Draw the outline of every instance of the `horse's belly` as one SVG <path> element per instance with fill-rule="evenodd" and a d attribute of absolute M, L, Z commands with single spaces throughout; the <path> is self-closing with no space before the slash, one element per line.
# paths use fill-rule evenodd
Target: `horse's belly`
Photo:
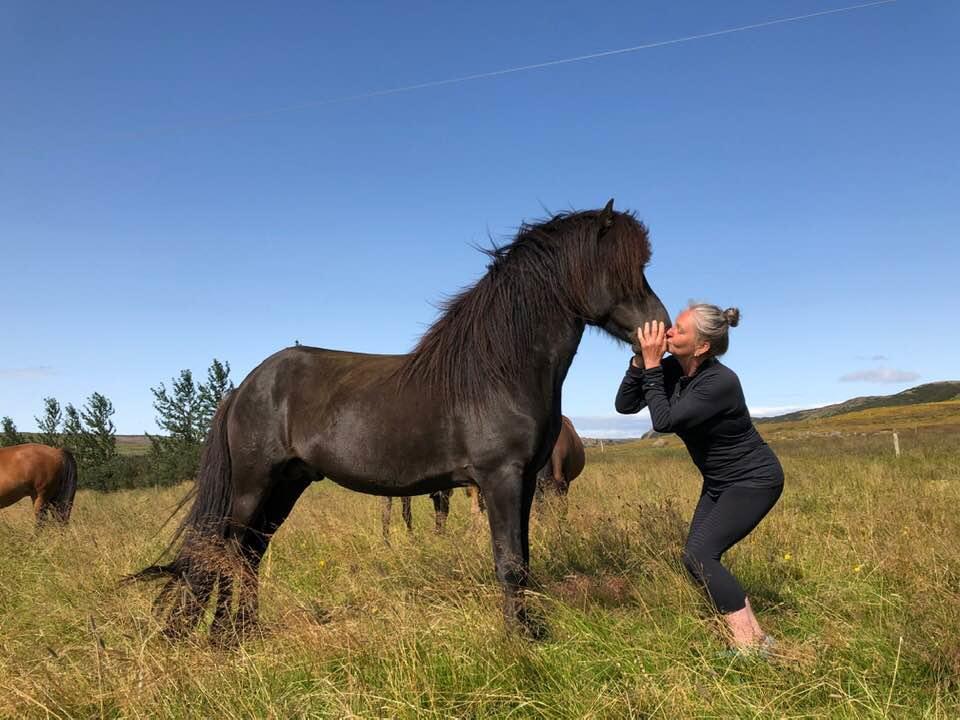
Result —
<path fill-rule="evenodd" d="M 445 442 L 436 436 L 433 443 L 419 442 L 408 433 L 376 433 L 353 428 L 347 433 L 341 428 L 319 433 L 312 438 L 308 446 L 301 448 L 302 458 L 320 474 L 342 486 L 356 491 L 383 496 L 419 495 L 466 485 L 473 482 L 469 462 L 461 451 L 450 441 Z"/>
<path fill-rule="evenodd" d="M 0 488 L 0 507 L 5 507 L 14 504 L 30 494 L 27 488 L 21 485 L 16 487 Z"/>
<path fill-rule="evenodd" d="M 329 479 L 341 486 L 354 491 L 381 496 L 411 496 L 428 494 L 434 492 L 473 484 L 470 480 L 455 473 L 449 473 L 433 477 L 418 479 L 412 482 L 398 483 L 392 483 L 379 479 L 340 475 L 328 475 Z"/>

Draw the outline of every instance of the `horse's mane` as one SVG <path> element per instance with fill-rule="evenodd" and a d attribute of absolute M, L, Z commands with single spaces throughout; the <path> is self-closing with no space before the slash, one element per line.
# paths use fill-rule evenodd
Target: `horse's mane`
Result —
<path fill-rule="evenodd" d="M 600 240 L 601 211 L 560 213 L 537 224 L 523 224 L 512 242 L 503 246 L 480 250 L 490 258 L 487 273 L 474 284 L 442 302 L 442 314 L 424 334 L 399 371 L 399 382 L 419 381 L 428 383 L 448 406 L 467 403 L 479 408 L 494 389 L 508 386 L 534 352 L 535 330 L 558 315 L 558 309 L 572 319 L 597 320 L 586 316 L 587 299 L 593 279 L 606 272 L 610 289 L 625 296 L 641 294 L 645 288 L 643 272 L 651 254 L 646 227 L 630 213 L 613 212 L 611 225 Z"/>

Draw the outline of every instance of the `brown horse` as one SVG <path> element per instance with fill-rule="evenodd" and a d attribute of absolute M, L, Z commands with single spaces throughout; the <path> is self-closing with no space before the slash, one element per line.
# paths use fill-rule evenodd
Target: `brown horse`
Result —
<path fill-rule="evenodd" d="M 64 524 L 69 520 L 77 487 L 77 472 L 75 459 L 69 450 L 56 448 L 41 444 L 29 443 L 0 448 L 0 507 L 9 506 L 27 496 L 31 497 L 38 526 L 50 519 Z"/>
<path fill-rule="evenodd" d="M 435 516 L 435 532 L 439 534 L 444 531 L 446 520 L 449 514 L 450 498 L 453 491 L 449 489 L 431 493 L 430 497 L 434 504 Z M 393 497 L 382 497 L 382 529 L 384 541 L 389 544 L 389 531 Z M 412 518 L 411 497 L 404 495 L 401 499 L 401 511 L 404 522 L 408 531 L 412 531 Z"/>
<path fill-rule="evenodd" d="M 561 416 L 562 422 L 560 433 L 549 458 L 537 475 L 538 487 L 538 495 L 542 499 L 544 495 L 552 494 L 564 497 L 567 493 L 571 482 L 581 474 L 585 464 L 585 453 L 583 444 L 573 425 L 572 421 L 566 416 Z"/>
<path fill-rule="evenodd" d="M 486 503 L 496 572 L 503 589 L 505 620 L 534 636 L 543 629 L 527 616 L 524 593 L 529 581 L 529 522 L 538 469 L 545 463 L 561 430 L 560 396 L 562 385 L 587 325 L 596 326 L 624 343 L 631 343 L 643 322 L 671 320 L 643 274 L 651 253 L 646 227 L 631 214 L 614 211 L 612 199 L 604 209 L 560 214 L 538 224 L 523 224 L 513 242 L 491 251 L 487 274 L 444 304 L 442 313 L 409 355 L 373 355 L 302 346 L 284 349 L 261 362 L 220 404 L 207 439 L 191 507 L 174 536 L 170 561 L 145 568 L 132 578 L 166 578 L 156 603 L 170 636 L 180 636 L 197 627 L 217 591 L 211 631 L 217 638 L 243 632 L 257 622 L 259 566 L 269 543 L 309 484 L 328 478 L 345 488 L 381 496 L 413 496 L 470 485 L 481 488 Z M 233 609 L 234 582 L 240 598 Z"/>

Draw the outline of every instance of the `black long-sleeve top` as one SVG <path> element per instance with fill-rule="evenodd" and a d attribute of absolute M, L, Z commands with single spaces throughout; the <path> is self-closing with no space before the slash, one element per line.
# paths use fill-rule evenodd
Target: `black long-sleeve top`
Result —
<path fill-rule="evenodd" d="M 735 373 L 714 358 L 706 360 L 692 377 L 684 377 L 679 361 L 668 355 L 659 367 L 646 370 L 629 365 L 614 402 L 618 413 L 634 414 L 645 406 L 649 408 L 654 430 L 663 433 L 676 433 L 683 441 L 704 479 L 704 491 L 714 496 L 730 485 L 763 488 L 775 487 L 783 483 L 783 471 L 777 457 L 758 433 L 751 420 L 739 379 Z"/>

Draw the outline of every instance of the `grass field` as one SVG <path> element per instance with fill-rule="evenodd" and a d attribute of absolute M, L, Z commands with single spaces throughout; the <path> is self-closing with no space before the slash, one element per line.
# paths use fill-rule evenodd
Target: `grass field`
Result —
<path fill-rule="evenodd" d="M 549 639 L 532 644 L 504 631 L 486 527 L 473 524 L 466 496 L 456 493 L 446 536 L 433 535 L 430 501 L 415 499 L 415 533 L 409 537 L 396 519 L 391 548 L 380 540 L 378 500 L 324 482 L 310 489 L 276 537 L 262 568 L 264 636 L 231 650 L 213 649 L 202 637 L 175 646 L 161 639 L 151 613 L 152 587 L 117 587 L 120 576 L 154 560 L 171 532 L 159 525 L 187 487 L 109 494 L 79 493 L 72 523 L 66 530 L 35 534 L 26 503 L 0 511 L 0 714 L 9 717 L 302 717 L 789 718 L 960 718 L 960 410 L 957 405 L 933 423 L 900 411 L 807 427 L 761 427 L 785 465 L 787 483 L 783 499 L 755 533 L 726 557 L 748 591 L 764 627 L 779 638 L 780 653 L 772 662 L 726 658 L 718 624 L 686 577 L 678 556 L 700 484 L 692 463 L 675 441 L 659 448 L 648 441 L 590 450 L 586 472 L 572 487 L 566 521 L 550 508 L 534 520 L 532 558 L 538 585 L 531 602 L 550 627 Z M 901 458 L 894 458 L 891 435 L 881 430 L 900 428 Z"/>

